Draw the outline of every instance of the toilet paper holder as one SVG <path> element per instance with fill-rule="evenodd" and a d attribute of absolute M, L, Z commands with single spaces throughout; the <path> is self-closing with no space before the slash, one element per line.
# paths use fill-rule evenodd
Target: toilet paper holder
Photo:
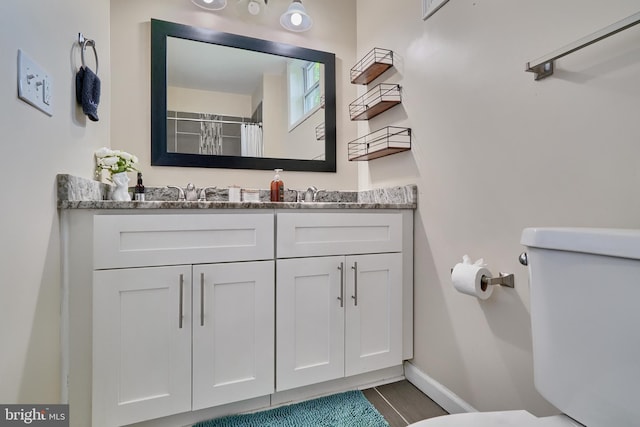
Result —
<path fill-rule="evenodd" d="M 481 280 L 482 285 L 487 286 L 494 285 L 498 285 L 513 288 L 515 287 L 514 274 L 508 274 L 500 272 L 498 277 L 491 277 L 483 276 Z"/>
<path fill-rule="evenodd" d="M 505 273 L 499 272 L 499 277 L 492 277 L 482 276 L 481 281 L 483 287 L 485 291 L 487 286 L 498 285 L 511 288 L 515 288 L 514 274 L 509 273 Z M 450 272 L 453 273 L 453 268 L 451 268 Z"/>

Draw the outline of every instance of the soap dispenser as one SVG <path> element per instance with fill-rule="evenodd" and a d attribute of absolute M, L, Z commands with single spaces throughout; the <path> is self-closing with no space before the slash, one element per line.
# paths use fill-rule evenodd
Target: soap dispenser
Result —
<path fill-rule="evenodd" d="M 142 172 L 138 172 L 137 175 L 137 183 L 134 189 L 135 200 L 138 201 L 145 201 L 145 188 L 143 184 Z"/>
<path fill-rule="evenodd" d="M 279 173 L 283 171 L 283 169 L 275 169 L 275 176 L 271 182 L 270 189 L 270 200 L 273 202 L 284 202 L 284 184 L 280 177 Z"/>

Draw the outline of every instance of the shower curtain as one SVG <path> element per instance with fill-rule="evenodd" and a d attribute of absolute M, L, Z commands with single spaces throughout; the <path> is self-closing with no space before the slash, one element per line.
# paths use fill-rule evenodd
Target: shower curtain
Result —
<path fill-rule="evenodd" d="M 199 153 L 201 154 L 222 155 L 222 123 L 216 122 L 214 121 L 220 119 L 220 117 L 215 115 L 202 113 L 200 116 L 201 121 L 200 126 L 200 144 Z"/>
<path fill-rule="evenodd" d="M 261 126 L 257 124 L 243 123 L 241 126 L 241 155 L 244 157 L 263 157 L 263 139 Z"/>

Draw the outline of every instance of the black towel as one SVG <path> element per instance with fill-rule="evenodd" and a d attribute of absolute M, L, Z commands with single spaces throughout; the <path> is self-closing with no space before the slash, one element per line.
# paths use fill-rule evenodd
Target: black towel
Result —
<path fill-rule="evenodd" d="M 100 79 L 89 67 L 81 66 L 76 75 L 76 97 L 77 101 L 82 107 L 84 113 L 88 116 L 91 121 L 99 121 L 97 110 L 100 99 Z"/>

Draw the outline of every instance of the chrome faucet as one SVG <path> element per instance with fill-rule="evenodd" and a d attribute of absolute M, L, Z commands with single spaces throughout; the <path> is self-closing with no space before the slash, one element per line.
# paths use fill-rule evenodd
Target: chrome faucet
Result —
<path fill-rule="evenodd" d="M 310 186 L 306 191 L 304 197 L 304 201 L 307 202 L 315 202 L 317 194 L 320 191 L 314 186 Z"/>
<path fill-rule="evenodd" d="M 196 187 L 191 183 L 188 183 L 185 189 L 185 197 L 187 201 L 197 201 L 198 199 L 198 195 Z"/>
<path fill-rule="evenodd" d="M 167 186 L 167 188 L 172 188 L 178 190 L 178 201 L 206 201 L 206 190 L 210 189 L 214 189 L 217 187 L 203 187 L 199 192 L 196 188 L 192 183 L 188 183 L 185 189 L 177 186 Z"/>
<path fill-rule="evenodd" d="M 198 201 L 207 201 L 206 192 L 206 190 L 210 190 L 209 189 L 213 190 L 217 188 L 217 187 L 213 186 L 215 187 L 204 187 L 201 189 L 200 190 L 198 198 Z"/>
<path fill-rule="evenodd" d="M 178 201 L 184 201 L 185 199 L 185 195 L 184 191 L 181 187 L 173 186 L 168 185 L 167 188 L 171 188 L 179 190 L 178 191 Z"/>

